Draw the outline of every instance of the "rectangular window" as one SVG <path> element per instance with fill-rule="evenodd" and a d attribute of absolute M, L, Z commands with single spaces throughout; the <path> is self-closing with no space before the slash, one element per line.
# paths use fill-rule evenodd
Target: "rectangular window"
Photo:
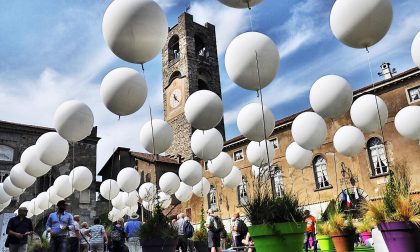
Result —
<path fill-rule="evenodd" d="M 277 149 L 279 145 L 278 143 L 278 139 L 277 138 L 273 138 L 273 139 L 268 140 L 271 141 L 269 142 L 273 144 L 274 149 Z"/>
<path fill-rule="evenodd" d="M 274 169 L 271 175 L 272 191 L 274 196 L 277 197 L 281 197 L 283 196 L 284 188 L 282 172 L 279 167 L 274 167 Z"/>
<path fill-rule="evenodd" d="M 79 203 L 84 204 L 89 204 L 90 202 L 90 191 L 88 188 L 87 190 L 81 191 L 80 194 Z"/>
<path fill-rule="evenodd" d="M 237 189 L 238 193 L 238 202 L 240 206 L 246 205 L 248 202 L 247 187 L 246 183 L 246 179 L 243 177 L 242 176 L 242 180 Z"/>
<path fill-rule="evenodd" d="M 212 211 L 216 211 L 217 209 L 217 202 L 216 198 L 217 194 L 216 189 L 214 186 L 211 186 L 210 191 L 208 195 L 208 208 L 214 210 Z"/>
<path fill-rule="evenodd" d="M 2 184 L 7 177 L 8 177 L 10 172 L 8 171 L 0 171 L 0 181 Z"/>
<path fill-rule="evenodd" d="M 233 158 L 235 162 L 236 161 L 243 160 L 244 158 L 243 154 L 243 150 L 241 149 L 237 151 L 236 150 L 233 154 Z"/>
<path fill-rule="evenodd" d="M 416 86 L 418 87 L 411 88 L 407 90 L 409 99 L 409 103 L 413 103 L 419 101 L 420 101 L 420 86 Z"/>

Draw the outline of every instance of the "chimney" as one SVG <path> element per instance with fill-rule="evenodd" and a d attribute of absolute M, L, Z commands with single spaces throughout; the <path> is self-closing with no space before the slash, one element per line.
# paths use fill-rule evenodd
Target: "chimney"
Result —
<path fill-rule="evenodd" d="M 390 66 L 392 64 L 388 63 L 382 63 L 380 66 L 381 70 L 382 71 L 378 73 L 379 76 L 383 76 L 385 80 L 390 79 L 391 79 L 396 72 L 396 70 L 395 68 L 391 69 Z"/>

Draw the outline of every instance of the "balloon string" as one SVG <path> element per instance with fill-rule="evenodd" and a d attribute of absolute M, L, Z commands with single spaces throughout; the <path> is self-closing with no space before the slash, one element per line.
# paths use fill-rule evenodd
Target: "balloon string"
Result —
<path fill-rule="evenodd" d="M 73 142 L 71 143 L 72 147 L 72 163 L 73 169 L 72 167 L 73 175 L 71 186 L 71 192 L 73 195 L 74 190 L 73 186 L 74 182 L 74 176 L 75 178 L 74 169 L 74 165 L 75 167 L 74 162 L 75 164 L 74 158 L 74 154 L 75 142 Z M 75 204 L 71 204 L 71 210 L 73 213 L 73 205 Z"/>
<path fill-rule="evenodd" d="M 334 164 L 336 179 L 337 188 L 336 192 L 337 190 L 337 195 L 339 194 L 338 189 L 338 176 L 336 162 L 336 154 L 337 153 L 333 152 Z"/>
<path fill-rule="evenodd" d="M 248 14 L 249 18 L 250 26 L 252 32 L 254 31 L 253 26 L 252 15 L 252 11 L 250 6 L 249 1 L 247 1 L 248 9 Z"/>
<path fill-rule="evenodd" d="M 153 163 L 155 163 L 157 158 L 157 154 L 155 148 L 155 142 L 154 129 L 152 121 L 153 120 L 151 107 L 150 103 L 150 99 L 148 99 L 149 112 L 150 122 L 152 132 L 152 136 L 153 154 Z M 141 66 L 144 78 L 145 78 L 146 82 L 147 83 L 145 71 L 144 65 L 142 62 Z"/>

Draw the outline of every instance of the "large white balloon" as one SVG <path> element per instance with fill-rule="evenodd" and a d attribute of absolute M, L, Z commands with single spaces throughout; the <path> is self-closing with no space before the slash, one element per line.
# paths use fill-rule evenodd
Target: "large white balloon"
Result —
<path fill-rule="evenodd" d="M 127 206 L 124 204 L 123 197 L 124 192 L 122 192 L 120 191 L 117 196 L 112 199 L 111 202 L 113 206 L 114 207 L 120 210 L 121 210 L 125 207 Z"/>
<path fill-rule="evenodd" d="M 10 200 L 13 197 L 9 195 L 5 192 L 5 191 L 3 187 L 3 183 L 0 183 L 0 204 L 3 204 Z"/>
<path fill-rule="evenodd" d="M 87 167 L 83 166 L 79 166 L 77 167 L 76 167 L 70 172 L 69 177 L 70 182 L 75 190 L 80 191 L 82 191 L 88 188 L 92 184 L 93 180 L 93 176 L 91 171 Z"/>
<path fill-rule="evenodd" d="M 56 194 L 56 190 L 54 186 L 51 186 L 47 191 L 49 199 L 49 202 L 54 205 L 56 205 L 59 201 L 65 199 L 61 197 Z"/>
<path fill-rule="evenodd" d="M 221 152 L 216 158 L 212 160 L 207 163 L 209 172 L 213 174 L 215 176 L 222 178 L 226 176 L 230 173 L 233 166 L 233 161 L 230 155 L 224 152 Z"/>
<path fill-rule="evenodd" d="M 192 190 L 194 194 L 200 197 L 202 197 L 208 194 L 210 190 L 210 185 L 209 181 L 205 178 L 203 177 L 200 182 L 193 186 Z"/>
<path fill-rule="evenodd" d="M 220 132 L 217 129 L 213 128 L 208 130 L 195 130 L 191 137 L 191 148 L 194 154 L 198 156 L 201 160 L 210 160 L 216 158 L 221 152 L 223 148 L 223 142 L 224 144 L 223 138 Z"/>
<path fill-rule="evenodd" d="M 273 114 L 270 109 L 266 106 L 263 107 L 260 103 L 251 103 L 242 108 L 239 113 L 237 119 L 237 125 L 239 130 L 241 134 L 252 141 L 261 141 L 267 138 L 271 135 L 274 130 L 275 124 L 275 119 Z M 265 125 L 265 130 L 263 129 Z"/>
<path fill-rule="evenodd" d="M 397 130 L 402 136 L 413 140 L 420 140 L 420 106 L 416 106 L 412 105 L 414 106 L 408 106 L 402 109 L 396 114 L 394 123 Z"/>
<path fill-rule="evenodd" d="M 268 85 L 275 78 L 279 65 L 280 58 L 277 46 L 269 37 L 261 33 L 255 32 L 247 32 L 238 36 L 231 42 L 226 51 L 225 58 L 225 65 L 229 78 L 243 88 L 251 90 L 258 90 Z"/>
<path fill-rule="evenodd" d="M 144 201 L 151 201 L 155 200 L 156 195 L 157 191 L 156 187 L 153 183 L 147 182 L 143 184 L 142 184 L 139 189 L 139 194 L 140 198 Z"/>
<path fill-rule="evenodd" d="M 303 169 L 311 163 L 313 154 L 312 151 L 304 149 L 295 142 L 292 142 L 287 148 L 285 154 L 286 159 L 289 165 L 299 169 Z"/>
<path fill-rule="evenodd" d="M 181 180 L 181 181 L 190 186 L 193 186 L 199 182 L 203 176 L 203 172 L 202 167 L 197 161 L 192 160 L 188 160 L 181 164 L 180 168 L 179 169 L 179 176 Z"/>
<path fill-rule="evenodd" d="M 333 139 L 333 143 L 336 150 L 340 153 L 346 156 L 354 156 L 358 154 L 364 148 L 365 144 L 365 139 L 363 134 L 361 130 L 353 126 L 344 126 L 339 128 L 335 134 Z"/>
<path fill-rule="evenodd" d="M 154 208 L 157 202 L 156 201 L 156 200 L 152 201 L 143 201 L 142 204 L 143 208 L 144 208 L 149 211 L 153 211 Z"/>
<path fill-rule="evenodd" d="M 115 222 L 124 217 L 124 212 L 122 210 L 115 208 L 113 208 L 108 214 L 108 219 L 113 222 Z"/>
<path fill-rule="evenodd" d="M 223 116 L 223 104 L 220 97 L 215 93 L 208 90 L 199 90 L 190 95 L 187 100 L 184 108 L 186 120 L 195 128 L 198 129 L 207 130 L 217 126 L 221 120 Z"/>
<path fill-rule="evenodd" d="M 75 100 L 71 100 L 63 103 L 59 106 L 55 112 L 54 117 L 54 127 L 60 135 L 67 140 L 72 142 L 76 142 L 82 140 L 91 134 L 92 129 L 94 124 L 94 117 L 92 112 L 90 108 L 85 104 L 79 101 Z"/>
<path fill-rule="evenodd" d="M 179 201 L 184 202 L 185 202 L 191 199 L 193 193 L 192 190 L 192 186 L 190 186 L 186 184 L 183 182 L 181 182 L 180 185 L 179 189 L 175 192 L 175 196 Z"/>
<path fill-rule="evenodd" d="M 331 11 L 330 22 L 331 30 L 336 38 L 348 46 L 355 48 L 364 48 L 372 46 L 382 39 L 388 31 L 392 22 L 393 12 L 391 2 L 390 0 L 350 0 L 336 0 Z"/>
<path fill-rule="evenodd" d="M 322 117 L 317 114 L 313 112 L 303 112 L 297 116 L 294 120 L 292 124 L 292 130 L 291 128 L 293 138 L 296 143 L 305 149 L 310 150 L 317 148 L 323 144 L 326 138 L 327 131 L 327 127 L 325 122 Z"/>
<path fill-rule="evenodd" d="M 69 197 L 73 192 L 69 177 L 68 175 L 62 175 L 55 179 L 54 183 L 54 187 L 57 195 L 63 198 Z"/>
<path fill-rule="evenodd" d="M 45 164 L 52 166 L 56 165 L 64 161 L 68 154 L 69 146 L 68 142 L 57 133 L 55 132 L 47 132 L 39 137 L 36 143 L 36 148 L 40 161 Z"/>
<path fill-rule="evenodd" d="M 10 205 L 11 201 L 11 199 L 10 199 L 4 203 L 0 204 L 0 211 L 2 211 L 7 207 Z"/>
<path fill-rule="evenodd" d="M 138 208 L 138 204 L 131 206 L 127 206 L 127 207 L 123 209 L 123 213 L 127 215 L 127 216 L 131 216 L 132 214 L 137 212 Z"/>
<path fill-rule="evenodd" d="M 161 176 L 159 180 L 159 186 L 162 192 L 164 192 L 170 195 L 174 194 L 178 189 L 180 185 L 180 180 L 177 174 L 176 174 L 172 172 L 167 172 Z"/>
<path fill-rule="evenodd" d="M 117 56 L 126 61 L 133 63 L 144 63 L 154 58 L 162 49 L 166 41 L 168 34 L 168 25 L 166 17 L 163 11 L 156 2 L 148 0 L 120 0 L 112 2 L 105 12 L 102 25 L 103 35 L 108 46 Z"/>
<path fill-rule="evenodd" d="M 16 197 L 22 194 L 25 190 L 25 189 L 20 188 L 16 186 L 11 182 L 10 177 L 8 177 L 4 180 L 3 184 L 3 188 L 5 192 L 9 195 L 13 197 Z"/>
<path fill-rule="evenodd" d="M 107 179 L 101 183 L 100 190 L 100 192 L 101 196 L 108 200 L 111 200 L 119 194 L 120 189 L 116 181 L 112 179 Z"/>
<path fill-rule="evenodd" d="M 377 131 L 384 127 L 388 117 L 388 110 L 386 105 L 384 101 L 379 97 L 371 94 L 367 94 L 358 98 L 353 104 L 350 111 L 351 118 L 355 126 L 363 131 L 368 133 Z"/>
<path fill-rule="evenodd" d="M 40 161 L 36 145 L 34 145 L 29 147 L 22 153 L 20 160 L 25 172 L 32 176 L 37 177 L 43 176 L 44 175 L 50 171 L 51 168 L 52 167 Z"/>
<path fill-rule="evenodd" d="M 172 200 L 170 195 L 169 195 L 164 192 L 159 192 L 158 195 L 158 202 L 160 206 L 164 209 L 168 208 L 171 204 Z"/>
<path fill-rule="evenodd" d="M 274 157 L 274 147 L 272 143 L 268 141 L 266 142 L 265 140 L 260 142 L 255 142 L 253 141 L 248 144 L 246 151 L 247 158 L 250 163 L 256 166 L 260 167 L 264 165 L 272 162 Z M 268 158 L 267 155 L 267 151 L 268 153 Z"/>
<path fill-rule="evenodd" d="M 150 153 L 159 154 L 164 152 L 171 146 L 173 139 L 173 131 L 170 125 L 166 122 L 160 119 L 153 119 L 151 124 L 151 121 L 146 122 L 142 128 L 140 134 L 140 142 L 143 147 Z"/>
<path fill-rule="evenodd" d="M 130 192 L 135 190 L 139 187 L 140 183 L 140 176 L 137 170 L 133 168 L 129 167 L 126 167 L 119 172 L 117 176 L 117 181 L 118 185 L 122 190 L 126 192 Z"/>
<path fill-rule="evenodd" d="M 49 200 L 49 193 L 47 192 L 41 192 L 36 198 L 36 204 L 37 208 L 38 208 L 44 211 L 48 209 L 52 206 L 52 204 Z"/>
<path fill-rule="evenodd" d="M 23 166 L 19 163 L 12 168 L 12 169 L 10 173 L 10 177 L 12 184 L 20 188 L 27 188 L 31 186 L 35 181 L 36 179 L 35 177 L 28 174 L 24 171 Z"/>
<path fill-rule="evenodd" d="M 137 191 L 136 190 L 129 193 L 125 192 L 124 193 L 122 198 L 125 205 L 129 207 L 136 206 L 138 205 L 139 199 L 139 195 Z"/>
<path fill-rule="evenodd" d="M 417 66 L 419 69 L 420 67 L 420 30 L 415 37 L 412 43 L 411 50 L 411 55 L 414 62 Z"/>
<path fill-rule="evenodd" d="M 339 76 L 335 75 L 326 75 L 317 80 L 313 85 L 310 91 L 310 102 L 311 106 L 316 113 L 325 118 L 331 118 L 335 119 L 338 118 L 349 110 L 351 106 L 353 99 L 353 94 L 352 89 L 349 83 L 343 78 Z"/>
<path fill-rule="evenodd" d="M 39 215 L 42 214 L 43 210 L 38 208 L 37 201 L 36 203 L 36 198 L 32 199 L 28 205 L 28 211 L 35 215 Z"/>
<path fill-rule="evenodd" d="M 222 179 L 223 185 L 229 188 L 233 189 L 237 187 L 241 182 L 242 180 L 242 174 L 238 167 L 233 166 L 232 170 L 229 175 Z"/>
<path fill-rule="evenodd" d="M 264 0 L 218 0 L 222 3 L 227 6 L 235 8 L 249 8 L 253 6 L 258 4 Z"/>
<path fill-rule="evenodd" d="M 147 94 L 147 85 L 145 80 L 136 70 L 125 67 L 123 68 L 118 68 L 113 70 L 106 75 L 103 80 L 100 89 L 100 95 L 105 106 L 112 112 L 117 115 L 122 116 L 129 115 L 139 110 L 146 100 Z"/>

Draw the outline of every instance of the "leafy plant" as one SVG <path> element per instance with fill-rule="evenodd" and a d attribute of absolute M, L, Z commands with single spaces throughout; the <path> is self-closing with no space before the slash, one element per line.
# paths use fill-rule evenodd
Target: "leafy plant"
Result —
<path fill-rule="evenodd" d="M 394 169 L 390 171 L 389 179 L 386 185 L 384 194 L 384 198 L 383 200 L 385 205 L 385 209 L 388 214 L 394 213 L 396 211 L 395 200 L 398 196 L 409 196 L 411 184 L 411 180 L 409 175 L 409 171 L 407 167 L 406 163 L 397 162 L 394 167 Z"/>
<path fill-rule="evenodd" d="M 142 225 L 138 232 L 139 237 L 142 239 L 147 239 L 160 238 L 165 240 L 169 239 L 173 239 L 177 237 L 178 233 L 177 229 L 173 226 L 169 224 L 169 218 L 163 214 L 162 209 L 158 203 L 154 209 L 152 216 L 147 222 Z"/>
<path fill-rule="evenodd" d="M 40 252 L 47 251 L 49 247 L 49 244 L 47 240 L 42 238 L 39 240 L 32 240 L 29 244 L 28 248 L 28 252 Z"/>
<path fill-rule="evenodd" d="M 355 232 L 355 228 L 351 216 L 347 216 L 347 220 L 345 214 L 340 212 L 336 212 L 331 214 L 330 214 L 328 223 L 329 225 L 330 232 Z"/>
<path fill-rule="evenodd" d="M 204 214 L 204 210 L 205 209 L 201 208 L 200 218 L 200 222 L 199 229 L 194 232 L 193 236 L 193 240 L 196 241 L 207 241 L 207 232 L 205 227 Z"/>
<path fill-rule="evenodd" d="M 328 222 L 319 222 L 321 223 L 317 223 L 317 233 L 321 235 L 329 235 L 330 231 L 331 233 L 330 227 Z"/>
<path fill-rule="evenodd" d="M 356 230 L 358 233 L 367 232 L 371 232 L 371 231 L 375 226 L 375 221 L 371 218 L 367 216 L 360 221 L 361 222 L 356 223 Z"/>
<path fill-rule="evenodd" d="M 420 225 L 420 201 L 412 199 L 408 196 L 400 195 L 395 199 L 394 203 L 395 209 L 395 213 L 391 214 L 390 219 L 394 221 L 410 221 L 417 224 L 418 225 Z"/>

